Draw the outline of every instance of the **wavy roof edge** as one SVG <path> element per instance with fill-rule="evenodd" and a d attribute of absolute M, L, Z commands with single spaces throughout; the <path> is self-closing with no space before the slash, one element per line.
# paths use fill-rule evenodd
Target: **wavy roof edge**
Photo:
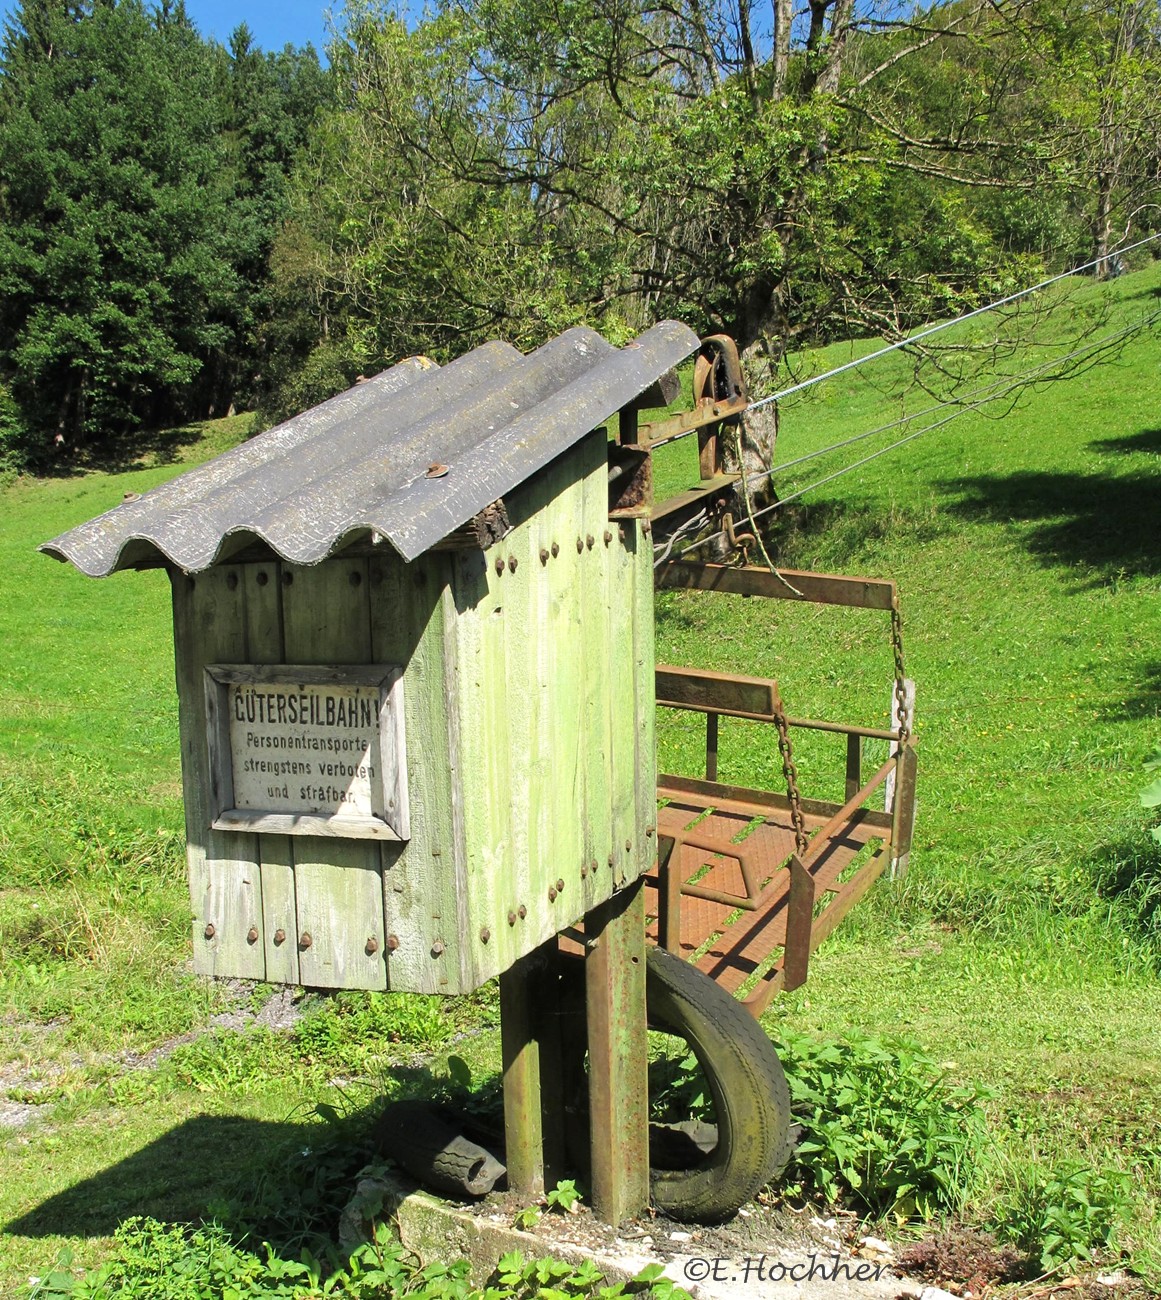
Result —
<path fill-rule="evenodd" d="M 620 349 L 587 327 L 572 328 L 526 356 L 503 342 L 488 342 L 442 367 L 424 358 L 412 357 L 221 455 L 41 545 L 39 549 L 96 578 L 161 560 L 189 573 L 200 573 L 254 543 L 263 543 L 286 561 L 303 565 L 317 564 L 359 537 L 375 534 L 388 540 L 406 561 L 416 558 L 544 467 L 698 349 L 698 335 L 677 321 L 663 321 Z M 448 467 L 439 477 L 427 477 L 433 463 Z"/>

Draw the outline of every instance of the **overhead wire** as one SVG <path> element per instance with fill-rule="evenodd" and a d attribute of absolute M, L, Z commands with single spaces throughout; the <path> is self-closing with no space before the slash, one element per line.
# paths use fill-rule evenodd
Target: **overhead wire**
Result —
<path fill-rule="evenodd" d="M 794 464 L 834 450 L 877 432 L 883 432 L 952 404 L 957 408 L 951 414 L 933 422 L 806 486 L 750 514 L 751 522 L 868 463 L 971 411 L 979 409 L 1037 381 L 1037 377 L 1076 358 L 1135 333 L 1161 319 L 1160 310 L 1129 326 L 1089 341 L 1063 356 L 1050 359 L 1015 376 L 1004 386 L 1002 381 L 973 391 L 988 393 L 972 402 L 945 402 L 871 431 L 767 471 L 757 477 L 767 477 Z M 695 540 L 680 553 L 685 555 L 725 535 L 724 529 Z"/>
<path fill-rule="evenodd" d="M 931 326 L 872 352 L 750 403 L 743 413 L 755 410 L 811 387 L 816 384 L 925 339 L 954 326 L 1021 299 L 1112 259 L 1161 239 L 1161 231 L 1124 246 L 1113 249 L 1099 257 L 951 319 Z"/>

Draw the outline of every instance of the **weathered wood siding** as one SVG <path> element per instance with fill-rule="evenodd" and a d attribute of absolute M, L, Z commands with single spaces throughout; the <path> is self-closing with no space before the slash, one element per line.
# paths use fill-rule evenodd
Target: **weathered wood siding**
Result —
<path fill-rule="evenodd" d="M 655 802 L 652 551 L 638 521 L 608 521 L 606 438 L 597 431 L 506 500 L 514 530 L 488 551 L 432 552 L 407 565 L 388 549 L 372 557 L 339 557 L 308 568 L 270 561 L 222 565 L 192 579 L 174 574 L 173 591 L 195 966 L 201 972 L 315 986 L 455 993 L 468 992 L 570 924 L 648 867 L 653 853 Z M 403 843 L 211 830 L 204 669 L 207 664 L 400 664 L 410 808 L 410 839 Z"/>
<path fill-rule="evenodd" d="M 475 987 L 579 918 L 651 864 L 655 810 L 652 551 L 638 521 L 609 522 L 605 435 L 597 431 L 506 500 L 514 530 L 483 556 L 464 553 L 455 559 L 455 618 L 448 621 L 449 696 L 454 712 L 464 854 L 466 912 L 460 933 L 463 988 Z"/>

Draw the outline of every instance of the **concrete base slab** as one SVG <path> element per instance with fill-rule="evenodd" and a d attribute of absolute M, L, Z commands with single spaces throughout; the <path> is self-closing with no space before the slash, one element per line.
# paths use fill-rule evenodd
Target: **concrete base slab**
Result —
<path fill-rule="evenodd" d="M 598 1245 L 569 1239 L 569 1216 L 546 1215 L 533 1233 L 512 1227 L 511 1216 L 484 1204 L 468 1208 L 439 1199 L 394 1170 L 376 1166 L 365 1171 L 340 1223 L 340 1243 L 349 1249 L 371 1237 L 375 1224 L 390 1221 L 401 1243 L 425 1263 L 467 1259 L 474 1284 L 484 1285 L 502 1255 L 517 1250 L 528 1259 L 550 1257 L 577 1264 L 590 1259 L 604 1274 L 607 1283 L 630 1280 L 651 1264 L 663 1264 L 665 1276 L 684 1288 L 696 1300 L 887 1300 L 920 1295 L 924 1284 L 894 1274 L 879 1252 L 856 1257 L 838 1243 L 807 1244 L 791 1239 L 756 1243 L 750 1253 L 711 1253 L 717 1248 L 707 1233 L 697 1241 L 698 1254 L 656 1249 L 654 1238 L 637 1227 Z M 684 1251 L 690 1249 L 678 1224 L 659 1224 L 653 1230 Z"/>

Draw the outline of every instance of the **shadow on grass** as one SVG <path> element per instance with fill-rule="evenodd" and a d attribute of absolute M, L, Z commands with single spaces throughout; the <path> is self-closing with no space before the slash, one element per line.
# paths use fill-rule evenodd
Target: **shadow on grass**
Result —
<path fill-rule="evenodd" d="M 1135 434 L 1122 437 L 1095 440 L 1087 444 L 1087 449 L 1104 454 L 1129 454 L 1139 452 L 1157 454 L 1161 454 L 1161 429 L 1144 429 Z"/>
<path fill-rule="evenodd" d="M 1046 566 L 1087 567 L 1099 583 L 1161 573 L 1161 543 L 1156 522 L 1161 516 L 1161 476 L 1144 472 L 1112 475 L 1026 471 L 1004 476 L 982 476 L 944 481 L 941 487 L 960 498 L 949 506 L 950 511 L 967 519 L 1017 525 L 1030 552 Z"/>
<path fill-rule="evenodd" d="M 1143 825 L 1140 831 L 1119 841 L 1101 846 L 1091 859 L 1090 870 L 1099 896 L 1110 903 L 1112 911 L 1127 933 L 1148 948 L 1155 961 L 1161 960 L 1161 845 Z"/>
<path fill-rule="evenodd" d="M 265 1181 L 282 1173 L 289 1175 L 299 1153 L 318 1142 L 321 1126 L 316 1123 L 272 1122 L 234 1116 L 204 1115 L 186 1121 L 114 1165 L 53 1196 L 4 1227 L 10 1233 L 33 1237 L 51 1236 L 102 1237 L 111 1235 L 120 1223 L 133 1216 L 149 1216 L 166 1222 L 196 1222 L 215 1216 L 224 1202 L 252 1190 L 258 1200 Z"/>
<path fill-rule="evenodd" d="M 1146 661 L 1137 671 L 1138 679 L 1135 689 L 1123 699 L 1103 711 L 1102 716 L 1106 721 L 1127 721 L 1161 716 L 1161 660 Z"/>

